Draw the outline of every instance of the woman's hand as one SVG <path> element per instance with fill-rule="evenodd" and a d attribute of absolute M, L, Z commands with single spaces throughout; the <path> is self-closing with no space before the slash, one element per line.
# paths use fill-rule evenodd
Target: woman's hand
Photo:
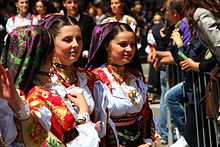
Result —
<path fill-rule="evenodd" d="M 153 63 L 155 61 L 156 57 L 156 51 L 155 51 L 151 53 L 150 53 L 147 58 L 147 60 L 149 63 Z"/>
<path fill-rule="evenodd" d="M 15 113 L 18 114 L 19 110 L 24 106 L 24 104 L 18 95 L 17 91 L 16 90 L 15 86 L 13 82 L 8 69 L 5 69 L 1 64 L 0 66 L 0 97 L 8 101 L 9 104 L 12 108 Z"/>
<path fill-rule="evenodd" d="M 84 94 L 78 93 L 69 93 L 71 94 L 67 94 L 67 98 L 73 102 L 78 108 L 79 106 L 79 114 L 87 112 L 88 114 L 89 112 L 89 108 L 85 98 L 83 95 Z"/>
<path fill-rule="evenodd" d="M 171 35 L 171 37 L 169 38 L 173 39 L 173 44 L 174 42 L 177 46 L 179 48 L 183 46 L 183 43 L 182 38 L 179 32 L 179 29 L 175 29 Z"/>
<path fill-rule="evenodd" d="M 182 70 L 191 70 L 198 71 L 199 69 L 199 62 L 195 62 L 190 58 L 187 59 L 180 62 L 180 63 Z"/>

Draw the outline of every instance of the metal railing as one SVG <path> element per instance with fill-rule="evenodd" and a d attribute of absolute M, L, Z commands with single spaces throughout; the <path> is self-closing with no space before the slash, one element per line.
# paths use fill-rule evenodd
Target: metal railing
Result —
<path fill-rule="evenodd" d="M 220 74 L 217 75 L 218 79 L 219 80 L 211 80 L 210 75 L 209 73 L 204 73 L 192 72 L 192 83 L 193 89 L 194 107 L 196 132 L 197 146 L 200 147 L 216 147 L 220 146 L 220 127 L 218 126 L 217 119 L 218 116 L 211 117 L 206 115 L 206 108 L 207 110 L 206 104 L 207 100 L 206 100 L 208 97 L 205 98 L 207 86 L 210 81 L 212 82 L 212 86 L 215 86 L 211 90 L 215 89 L 214 95 L 217 97 L 217 106 L 219 105 L 220 101 L 220 88 L 219 84 L 220 78 Z M 173 125 L 171 115 L 169 111 L 168 112 L 168 117 L 167 121 L 168 129 L 168 141 L 170 145 L 174 142 L 173 139 L 173 135 L 175 130 L 175 126 Z M 176 69 L 174 69 L 178 71 L 173 71 L 171 72 L 167 71 L 167 73 L 171 74 L 172 79 L 170 80 L 168 81 L 172 81 L 170 84 L 169 82 L 170 87 L 171 87 L 178 83 L 182 81 L 182 75 L 180 76 L 176 76 L 177 80 L 173 79 L 174 75 L 174 72 L 179 73 L 180 70 Z M 187 111 L 187 101 L 184 105 L 185 111 L 186 113 Z M 185 121 L 190 121 L 192 120 L 187 120 L 187 116 L 185 112 Z M 174 81 L 176 81 L 176 83 L 173 82 Z M 182 92 L 185 93 L 185 91 Z M 178 75 L 180 74 L 175 74 Z M 196 74 L 197 76 L 194 75 Z M 184 97 L 186 96 L 185 94 Z"/>

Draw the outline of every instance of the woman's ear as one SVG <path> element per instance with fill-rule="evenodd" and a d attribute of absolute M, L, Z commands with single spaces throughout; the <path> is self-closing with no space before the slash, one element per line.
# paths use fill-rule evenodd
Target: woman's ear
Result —
<path fill-rule="evenodd" d="M 18 2 L 15 2 L 15 5 L 18 10 Z"/>

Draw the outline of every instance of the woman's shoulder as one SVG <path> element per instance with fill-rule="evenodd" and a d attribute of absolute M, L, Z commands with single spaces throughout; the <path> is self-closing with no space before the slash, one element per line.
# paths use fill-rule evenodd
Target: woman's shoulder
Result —
<path fill-rule="evenodd" d="M 200 20 L 202 16 L 206 16 L 213 17 L 214 19 L 214 15 L 211 13 L 212 12 L 204 8 L 197 8 L 195 12 L 193 17 L 195 21 Z"/>
<path fill-rule="evenodd" d="M 137 24 L 137 20 L 136 22 L 135 18 L 131 17 L 133 16 L 128 15 L 124 15 L 124 16 L 126 19 L 127 23 L 131 24 L 130 23 L 132 22 L 136 24 Z"/>
<path fill-rule="evenodd" d="M 93 68 L 92 72 L 99 77 L 102 82 L 108 84 L 106 83 L 110 83 L 110 82 L 107 76 L 104 71 L 103 71 L 101 67 L 99 67 L 94 69 Z"/>
<path fill-rule="evenodd" d="M 112 16 L 107 16 L 109 17 L 105 17 L 101 22 L 101 24 L 104 24 L 110 22 L 110 21 L 112 18 Z"/>
<path fill-rule="evenodd" d="M 88 79 L 91 80 L 95 80 L 93 81 L 100 80 L 99 76 L 98 76 L 94 73 L 85 69 L 86 68 L 80 68 L 79 66 L 78 70 L 80 73 L 85 74 Z"/>
<path fill-rule="evenodd" d="M 143 74 L 139 71 L 135 69 L 127 67 L 127 69 L 126 70 L 130 73 L 136 77 L 143 77 Z"/>

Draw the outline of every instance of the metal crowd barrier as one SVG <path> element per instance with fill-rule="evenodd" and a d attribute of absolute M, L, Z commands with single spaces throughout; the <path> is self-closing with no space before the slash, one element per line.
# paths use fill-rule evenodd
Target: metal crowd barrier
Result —
<path fill-rule="evenodd" d="M 198 72 L 192 72 L 193 82 L 192 80 L 193 88 L 194 102 L 198 101 L 198 99 L 202 102 L 200 103 L 194 103 L 195 116 L 196 126 L 197 141 L 198 147 L 220 147 L 220 127 L 217 122 L 217 118 L 215 117 L 211 118 L 213 117 L 206 118 L 206 115 L 201 115 L 201 119 L 198 115 L 201 113 L 201 114 L 205 114 L 205 107 L 204 107 L 206 103 L 204 97 L 205 92 L 208 82 L 212 81 L 213 82 L 216 89 L 216 93 L 218 101 L 218 104 L 220 104 L 220 74 L 216 75 L 218 79 L 216 81 L 211 79 L 210 74 L 211 73 L 203 73 L 199 74 Z M 182 74 L 178 73 L 181 71 L 174 67 L 176 66 L 172 64 L 170 72 L 168 69 L 167 73 L 171 74 L 171 83 L 169 83 L 170 87 L 174 86 L 175 85 L 183 80 Z M 173 135 L 175 130 L 175 126 L 172 123 L 171 115 L 168 109 L 168 117 L 167 121 L 168 133 L 168 141 L 169 145 L 174 143 Z M 196 77 L 199 79 L 194 79 L 195 74 L 199 75 Z M 186 108 L 186 104 L 184 104 L 185 112 L 186 112 L 187 106 Z M 181 76 L 176 76 L 176 80 L 173 79 L 175 75 L 179 75 Z M 191 121 L 186 119 L 185 121 Z M 186 117 L 186 113 L 185 114 L 185 119 Z"/>

